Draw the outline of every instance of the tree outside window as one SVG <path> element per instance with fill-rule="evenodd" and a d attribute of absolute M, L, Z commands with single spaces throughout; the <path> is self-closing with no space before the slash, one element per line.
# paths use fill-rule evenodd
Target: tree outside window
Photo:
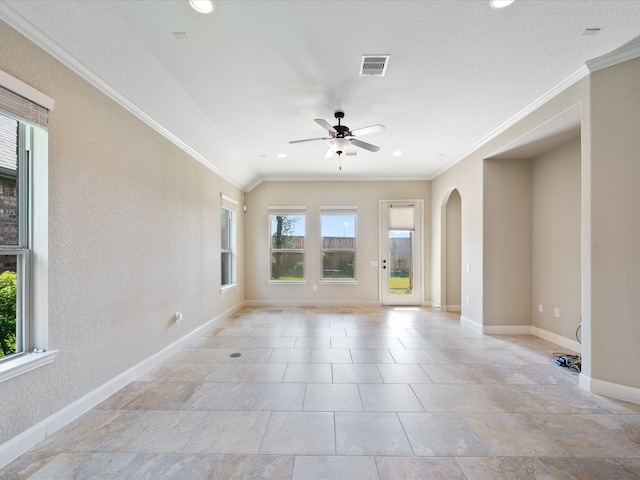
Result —
<path fill-rule="evenodd" d="M 270 279 L 282 281 L 303 281 L 305 277 L 304 241 L 305 237 L 305 213 L 297 213 L 273 212 L 270 216 L 270 232 L 271 264 Z"/>

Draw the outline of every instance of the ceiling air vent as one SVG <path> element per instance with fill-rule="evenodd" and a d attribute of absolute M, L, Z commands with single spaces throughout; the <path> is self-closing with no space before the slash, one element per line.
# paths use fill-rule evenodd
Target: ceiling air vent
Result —
<path fill-rule="evenodd" d="M 356 151 L 347 151 L 346 153 L 345 151 L 345 156 L 349 157 L 358 155 Z"/>
<path fill-rule="evenodd" d="M 386 71 L 390 55 L 363 55 L 360 70 L 360 76 L 384 76 Z"/>

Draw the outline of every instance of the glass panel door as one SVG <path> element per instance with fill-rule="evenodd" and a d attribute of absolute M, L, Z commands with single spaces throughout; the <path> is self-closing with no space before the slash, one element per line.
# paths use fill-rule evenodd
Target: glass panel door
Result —
<path fill-rule="evenodd" d="M 382 304 L 387 305 L 421 305 L 421 279 L 422 275 L 421 240 L 421 205 L 417 203 L 405 203 L 381 202 L 381 234 L 382 255 L 381 264 L 382 280 L 381 284 L 382 292 Z"/>

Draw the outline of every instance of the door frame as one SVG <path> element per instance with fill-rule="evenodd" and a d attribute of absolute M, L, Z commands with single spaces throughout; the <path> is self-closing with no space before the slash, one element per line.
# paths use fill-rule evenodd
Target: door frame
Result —
<path fill-rule="evenodd" d="M 384 205 L 390 203 L 398 203 L 400 204 L 411 203 L 419 205 L 420 211 L 419 217 L 420 221 L 419 230 L 419 237 L 418 245 L 414 245 L 414 251 L 419 251 L 419 257 L 417 261 L 416 275 L 419 275 L 420 281 L 419 291 L 416 292 L 418 297 L 417 303 L 402 304 L 409 306 L 424 306 L 424 290 L 425 286 L 424 269 L 425 262 L 424 241 L 424 220 L 425 216 L 424 207 L 424 199 L 379 199 L 379 226 L 378 241 L 379 245 L 378 252 L 378 275 L 379 285 L 378 300 L 381 305 L 385 305 L 384 300 L 384 277 L 382 272 L 383 246 L 382 242 L 388 240 L 388 232 L 384 231 L 383 226 Z"/>

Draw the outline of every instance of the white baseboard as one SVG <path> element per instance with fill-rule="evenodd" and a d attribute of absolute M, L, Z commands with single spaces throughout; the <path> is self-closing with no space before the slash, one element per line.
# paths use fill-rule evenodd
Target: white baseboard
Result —
<path fill-rule="evenodd" d="M 512 335 L 533 334 L 531 325 L 498 325 L 496 326 L 483 326 L 482 332 L 489 335 Z"/>
<path fill-rule="evenodd" d="M 244 304 L 240 303 L 208 321 L 153 355 L 149 357 L 72 403 L 23 432 L 0 446 L 0 469 L 41 442 L 54 433 L 70 423 L 149 370 L 171 356 L 196 336 L 209 329 L 241 308 Z"/>
<path fill-rule="evenodd" d="M 474 321 L 463 316 L 460 317 L 461 325 L 471 329 L 479 333 L 483 333 L 483 326 L 480 324 Z"/>
<path fill-rule="evenodd" d="M 461 312 L 461 305 L 447 305 L 440 308 L 444 311 L 451 312 Z"/>
<path fill-rule="evenodd" d="M 531 328 L 531 333 L 534 335 L 573 351 L 574 352 L 581 353 L 581 344 L 578 342 L 540 328 L 533 326 Z"/>
<path fill-rule="evenodd" d="M 520 326 L 514 325 L 484 326 L 469 319 L 461 316 L 461 321 L 462 325 L 484 334 L 491 335 L 498 335 L 502 334 L 506 335 L 523 334 L 531 334 L 576 352 L 581 352 L 581 346 L 578 342 L 531 325 L 524 325 Z"/>
<path fill-rule="evenodd" d="M 640 388 L 634 387 L 608 382 L 603 380 L 595 379 L 581 373 L 579 377 L 579 383 L 580 387 L 595 394 L 610 397 L 637 404 L 640 404 Z"/>
<path fill-rule="evenodd" d="M 344 306 L 380 306 L 380 302 L 378 300 L 370 301 L 355 301 L 333 300 L 323 300 L 319 301 L 309 300 L 244 300 L 244 306 L 253 307 L 321 307 Z"/>

